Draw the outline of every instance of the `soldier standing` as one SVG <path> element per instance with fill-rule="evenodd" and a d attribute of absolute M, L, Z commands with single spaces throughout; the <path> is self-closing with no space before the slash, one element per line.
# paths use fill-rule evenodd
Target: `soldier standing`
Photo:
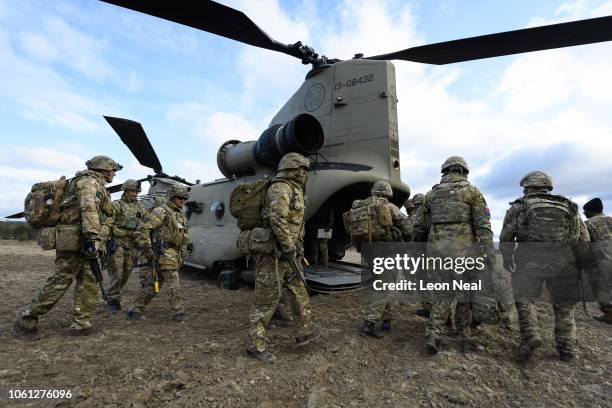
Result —
<path fill-rule="evenodd" d="M 188 188 L 181 185 L 173 185 L 167 191 L 167 202 L 153 209 L 144 223 L 142 229 L 138 235 L 137 244 L 147 258 L 148 264 L 142 267 L 141 281 L 142 289 L 138 298 L 133 301 L 127 313 L 127 320 L 143 320 L 145 308 L 156 295 L 154 278 L 158 272 L 159 286 L 165 285 L 167 292 L 172 314 L 172 320 L 180 322 L 186 319 L 180 290 L 179 275 L 179 270 L 187 253 L 188 233 L 187 220 L 182 210 L 185 201 L 188 197 Z M 153 244 L 157 247 L 159 251 L 153 251 Z M 155 271 L 155 263 L 159 265 L 159 270 Z M 153 243 L 150 235 L 154 236 Z"/>
<path fill-rule="evenodd" d="M 423 223 L 418 232 L 416 230 L 414 235 L 415 249 L 417 252 L 416 256 L 426 252 L 426 244 L 431 224 L 429 215 L 423 217 Z M 405 205 L 407 212 L 412 224 L 415 225 L 417 213 L 422 212 L 421 209 L 424 203 L 425 195 L 417 192 L 411 199 L 407 200 Z M 420 291 L 418 292 L 421 302 L 421 308 L 417 310 L 416 315 L 423 317 L 428 318 L 431 310 L 431 293 Z M 417 281 L 426 279 L 426 271 L 421 268 L 414 272 L 417 279 Z"/>
<path fill-rule="evenodd" d="M 122 184 L 123 196 L 113 202 L 114 216 L 111 220 L 112 240 L 114 251 L 111 255 L 108 271 L 111 279 L 107 294 L 109 299 L 108 304 L 110 312 L 114 314 L 121 310 L 121 291 L 127 282 L 134 267 L 137 255 L 136 241 L 138 229 L 142 226 L 147 211 L 143 204 L 137 201 L 137 197 L 141 190 L 140 184 L 137 180 L 129 179 Z"/>
<path fill-rule="evenodd" d="M 79 335 L 89 334 L 92 330 L 91 321 L 97 302 L 97 287 L 95 278 L 90 268 L 90 262 L 84 252 L 84 248 L 92 248 L 95 256 L 101 255 L 105 249 L 105 241 L 108 236 L 108 231 L 104 224 L 106 217 L 112 216 L 112 205 L 104 184 L 112 182 L 116 172 L 123 168 L 108 156 L 96 156 L 86 162 L 87 170 L 77 172 L 71 180 L 61 205 L 61 216 L 57 228 L 55 270 L 30 303 L 13 323 L 13 332 L 17 337 L 32 338 L 36 335 L 39 316 L 46 315 L 61 298 L 75 280 L 75 289 L 73 322 L 70 327 L 72 334 Z M 75 243 L 74 248 L 69 248 L 68 242 Z"/>
<path fill-rule="evenodd" d="M 307 174 L 310 164 L 309 160 L 297 153 L 287 153 L 279 162 L 278 173 L 267 190 L 263 212 L 264 225 L 271 231 L 277 249 L 271 254 L 260 254 L 257 258 L 256 267 L 254 308 L 250 316 L 249 331 L 250 344 L 247 348 L 248 355 L 262 362 L 272 362 L 275 358 L 273 354 L 266 350 L 265 329 L 277 308 L 282 291 L 286 290 L 291 302 L 294 313 L 299 316 L 298 329 L 296 340 L 298 346 L 305 346 L 318 337 L 314 332 L 308 292 L 301 278 L 295 276 L 288 282 L 293 273 L 290 261 L 298 255 L 298 262 L 302 262 L 303 250 L 305 197 L 304 190 L 307 179 Z"/>
<path fill-rule="evenodd" d="M 409 217 L 413 217 L 421 206 L 422 206 L 424 201 L 425 195 L 421 193 L 417 193 L 411 198 L 407 200 L 406 201 L 404 205 L 406 210 Z"/>
<path fill-rule="evenodd" d="M 603 204 L 600 198 L 594 198 L 588 202 L 583 206 L 584 214 L 587 218 L 586 225 L 591 241 L 589 254 L 589 261 L 587 269 L 590 283 L 593 293 L 597 298 L 600 309 L 603 315 L 595 317 L 596 320 L 612 325 L 612 217 L 608 216 L 603 213 Z"/>
<path fill-rule="evenodd" d="M 468 181 L 469 168 L 467 163 L 461 156 L 451 156 L 441 166 L 442 177 L 440 183 L 436 185 L 426 194 L 423 205 L 415 215 L 415 235 L 422 237 L 428 234 L 428 256 L 455 257 L 476 256 L 474 243 L 480 243 L 479 252 L 484 252 L 488 259 L 494 259 L 493 237 L 490 221 L 490 211 L 480 190 Z M 444 325 L 455 309 L 455 319 L 463 352 L 481 352 L 485 349 L 470 336 L 471 310 L 470 302 L 465 293 L 461 294 L 454 291 L 435 293 L 426 327 L 425 345 L 430 354 L 438 353 Z M 454 271 L 441 270 L 436 272 L 434 278 L 447 282 L 457 277 Z M 464 274 L 463 279 L 469 278 Z"/>
<path fill-rule="evenodd" d="M 576 287 L 576 263 L 570 246 L 578 242 L 588 242 L 589 238 L 578 213 L 576 204 L 563 196 L 549 194 L 553 187 L 552 178 L 544 172 L 534 171 L 524 176 L 520 182 L 524 195 L 512 203 L 505 216 L 503 228 L 500 237 L 501 249 L 505 268 L 512 273 L 512 284 L 514 289 L 522 341 L 518 349 L 519 358 L 525 362 L 531 357 L 535 349 L 541 345 L 542 341 L 537 331 L 537 317 L 533 303 L 541 294 L 543 284 L 546 284 L 548 290 L 551 295 L 555 317 L 555 338 L 561 361 L 569 362 L 576 359 L 576 328 L 574 318 L 575 300 L 567 296 L 573 293 Z"/>
<path fill-rule="evenodd" d="M 353 204 L 352 208 L 367 207 L 373 205 L 377 206 L 376 214 L 387 213 L 391 215 L 389 225 L 380 225 L 380 228 L 384 229 L 383 242 L 408 242 L 412 240 L 413 230 L 412 225 L 408 217 L 401 212 L 397 206 L 387 200 L 394 195 L 389 181 L 381 180 L 375 182 L 371 190 L 371 196 L 363 200 L 356 200 Z M 380 338 L 384 336 L 383 331 L 387 332 L 391 331 L 391 320 L 394 303 L 386 299 L 380 299 L 371 302 L 367 307 L 365 313 L 365 320 L 359 331 L 361 335 L 376 338 Z M 377 222 L 381 224 L 378 218 L 375 216 L 373 222 Z M 381 328 L 377 326 L 382 321 Z"/>

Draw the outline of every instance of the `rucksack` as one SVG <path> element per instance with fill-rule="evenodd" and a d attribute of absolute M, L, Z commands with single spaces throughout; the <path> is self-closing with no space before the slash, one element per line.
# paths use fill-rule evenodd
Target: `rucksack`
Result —
<path fill-rule="evenodd" d="M 69 182 L 63 175 L 59 180 L 37 183 L 32 186 L 31 191 L 27 196 L 24 202 L 24 216 L 27 222 L 35 228 L 52 227 L 58 223 L 61 215 L 61 204 L 69 184 Z"/>
<path fill-rule="evenodd" d="M 540 194 L 529 196 L 524 198 L 524 220 L 526 231 L 526 237 L 528 242 L 549 242 L 570 243 L 577 242 L 579 235 L 579 226 L 577 223 L 577 206 L 571 201 L 561 196 L 546 194 Z"/>
<path fill-rule="evenodd" d="M 238 226 L 241 231 L 249 230 L 262 225 L 263 220 L 262 213 L 265 203 L 266 194 L 269 187 L 273 182 L 268 179 L 263 179 L 254 182 L 242 184 L 236 187 L 232 192 L 230 198 L 230 212 L 237 220 Z"/>
<path fill-rule="evenodd" d="M 346 212 L 343 217 L 345 222 L 345 226 L 353 242 L 357 243 L 362 242 L 370 242 L 383 241 L 388 228 L 393 227 L 393 221 L 391 212 L 385 200 L 378 197 L 371 197 L 371 199 L 359 200 L 355 201 L 350 211 Z"/>

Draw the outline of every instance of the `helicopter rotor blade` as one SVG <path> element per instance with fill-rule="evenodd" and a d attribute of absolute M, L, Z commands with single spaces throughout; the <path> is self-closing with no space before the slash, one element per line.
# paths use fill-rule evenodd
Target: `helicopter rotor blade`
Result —
<path fill-rule="evenodd" d="M 3 218 L 12 219 L 17 219 L 24 218 L 24 213 L 22 212 L 14 214 L 5 217 Z"/>
<path fill-rule="evenodd" d="M 612 16 L 602 17 L 530 28 L 480 36 L 414 47 L 399 51 L 365 58 L 373 60 L 401 60 L 440 65 L 473 60 L 551 49 L 608 41 L 612 40 Z"/>
<path fill-rule="evenodd" d="M 139 162 L 142 165 L 153 169 L 155 173 L 162 173 L 162 166 L 143 128 L 140 123 L 127 119 L 104 116 L 106 120 L 119 136 L 124 143 L 130 150 Z"/>
<path fill-rule="evenodd" d="M 243 13 L 232 8 L 210 0 L 200 0 L 196 2 L 172 2 L 165 0 L 149 0 L 145 1 L 131 0 L 101 0 L 108 3 L 161 18 L 208 32 L 254 46 L 287 54 L 301 59 L 303 56 L 297 47 L 283 44 L 274 40 Z"/>

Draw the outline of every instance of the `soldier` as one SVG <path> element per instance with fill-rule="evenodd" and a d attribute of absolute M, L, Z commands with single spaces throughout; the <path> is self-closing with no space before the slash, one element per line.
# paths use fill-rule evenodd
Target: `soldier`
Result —
<path fill-rule="evenodd" d="M 423 218 L 424 225 L 420 229 L 420 234 L 414 233 L 415 248 L 418 252 L 416 255 L 418 256 L 426 251 L 426 243 L 430 227 L 430 217 L 428 216 Z M 425 195 L 417 192 L 412 199 L 407 200 L 406 209 L 412 223 L 414 226 L 416 219 L 416 214 L 420 211 L 425 199 Z M 431 294 L 427 292 L 419 291 L 419 297 L 421 301 L 421 308 L 417 310 L 416 315 L 423 317 L 428 318 L 431 310 Z M 414 273 L 418 280 L 426 279 L 426 270 L 420 269 Z"/>
<path fill-rule="evenodd" d="M 371 197 L 361 200 L 356 200 L 353 204 L 353 208 L 364 207 L 371 206 L 374 202 L 378 206 L 385 207 L 391 215 L 392 226 L 380 226 L 385 229 L 383 242 L 408 242 L 412 240 L 413 230 L 412 225 L 408 217 L 401 212 L 397 206 L 387 200 L 393 196 L 392 188 L 388 181 L 380 180 L 375 182 L 371 190 Z M 386 299 L 379 299 L 371 302 L 366 309 L 365 318 L 364 322 L 359 331 L 360 335 L 376 338 L 382 338 L 384 335 L 383 331 L 387 332 L 391 331 L 391 323 L 393 303 Z M 382 321 L 381 329 L 376 325 Z"/>
<path fill-rule="evenodd" d="M 594 318 L 597 320 L 605 323 L 612 324 L 612 281 L 611 277 L 612 269 L 612 217 L 603 214 L 603 204 L 600 198 L 594 198 L 588 202 L 583 206 L 584 214 L 587 218 L 586 225 L 591 241 L 590 261 L 587 268 L 590 283 L 593 293 L 597 298 L 602 315 Z"/>
<path fill-rule="evenodd" d="M 92 330 L 91 319 L 97 303 L 97 287 L 95 278 L 90 268 L 90 261 L 86 256 L 83 248 L 93 248 L 97 257 L 103 253 L 108 232 L 104 225 L 105 218 L 112 216 L 112 206 L 104 184 L 112 182 L 116 172 L 123 167 L 107 156 L 96 156 L 86 162 L 87 170 L 77 172 L 71 180 L 61 205 L 61 216 L 57 230 L 58 239 L 64 242 L 56 242 L 55 271 L 20 315 L 13 323 L 13 332 L 17 337 L 32 338 L 36 337 L 38 318 L 51 310 L 61 298 L 72 283 L 76 279 L 75 289 L 73 322 L 70 327 L 72 335 L 88 335 Z M 59 250 L 70 241 L 75 243 L 73 250 Z"/>
<path fill-rule="evenodd" d="M 424 201 L 425 195 L 420 193 L 417 193 L 411 198 L 407 200 L 406 201 L 404 205 L 406 209 L 408 217 L 413 217 L 416 213 L 418 209 L 422 206 Z"/>
<path fill-rule="evenodd" d="M 299 347 L 307 345 L 319 336 L 314 332 L 309 297 L 301 278 L 295 277 L 288 282 L 293 273 L 290 262 L 297 255 L 300 260 L 303 256 L 303 250 L 305 197 L 304 190 L 307 179 L 307 174 L 310 164 L 309 160 L 297 153 L 287 153 L 279 162 L 278 173 L 267 190 L 263 212 L 264 225 L 271 231 L 277 249 L 270 255 L 261 254 L 257 257 L 256 264 L 255 292 L 254 307 L 250 317 L 249 330 L 250 345 L 246 348 L 248 355 L 262 362 L 272 362 L 275 358 L 273 354 L 266 350 L 265 329 L 278 305 L 281 293 L 284 289 L 289 296 L 294 313 L 299 317 L 296 341 Z"/>
<path fill-rule="evenodd" d="M 186 320 L 180 292 L 179 270 L 187 253 L 188 233 L 187 219 L 183 213 L 182 208 L 188 196 L 188 188 L 181 185 L 173 185 L 167 190 L 166 194 L 168 201 L 152 210 L 145 221 L 138 235 L 137 244 L 140 249 L 147 257 L 148 265 L 144 265 L 141 270 L 141 279 L 142 289 L 138 298 L 133 301 L 127 313 L 126 320 L 143 320 L 145 308 L 155 296 L 154 268 L 153 264 L 157 262 L 159 266 L 159 286 L 165 285 L 167 291 L 172 314 L 172 320 L 179 322 Z M 161 249 L 156 254 L 153 250 L 153 244 Z M 155 236 L 155 242 L 152 242 L 151 235 Z"/>
<path fill-rule="evenodd" d="M 415 215 L 415 236 L 420 237 L 428 234 L 428 256 L 453 257 L 480 256 L 480 253 L 475 253 L 474 243 L 481 243 L 478 252 L 483 252 L 488 259 L 494 259 L 493 237 L 490 221 L 490 212 L 482 193 L 466 179 L 470 171 L 467 163 L 461 156 L 451 156 L 441 166 L 442 177 L 441 182 L 433 187 L 426 195 L 423 205 Z M 439 351 L 443 327 L 455 309 L 456 324 L 463 352 L 481 352 L 485 349 L 469 334 L 471 315 L 470 304 L 466 294 L 451 291 L 435 294 L 426 326 L 425 347 L 432 355 Z M 455 271 L 434 271 L 433 279 L 449 282 L 456 277 Z M 461 276 L 464 280 L 469 279 L 467 273 Z"/>
<path fill-rule="evenodd" d="M 121 310 L 121 290 L 127 282 L 134 267 L 137 255 L 136 240 L 138 231 L 147 213 L 146 209 L 143 204 L 137 201 L 137 197 L 141 190 L 140 184 L 137 180 L 129 179 L 122 184 L 123 196 L 113 202 L 114 217 L 109 218 L 111 224 L 112 240 L 114 251 L 111 255 L 108 269 L 111 280 L 108 290 L 108 304 L 110 312 L 114 314 Z"/>
<path fill-rule="evenodd" d="M 306 233 L 307 243 L 309 244 L 305 251 L 310 264 L 327 268 L 329 263 L 329 253 L 328 242 L 331 236 L 334 222 L 334 207 L 331 201 L 326 201 L 313 217 L 309 221 L 309 227 Z"/>
<path fill-rule="evenodd" d="M 529 360 L 535 349 L 541 345 L 542 341 L 537 331 L 537 317 L 533 303 L 540 295 L 545 283 L 552 299 L 555 318 L 555 337 L 560 360 L 568 362 L 576 359 L 576 328 L 574 318 L 575 300 L 566 295 L 573 293 L 576 286 L 576 264 L 571 248 L 564 243 L 588 242 L 589 238 L 578 213 L 576 204 L 562 196 L 549 194 L 553 187 L 552 177 L 542 171 L 531 171 L 519 181 L 525 195 L 512 203 L 505 216 L 503 228 L 500 237 L 501 248 L 505 268 L 512 273 L 512 284 L 514 289 L 522 341 L 518 349 L 519 358 L 523 361 Z"/>

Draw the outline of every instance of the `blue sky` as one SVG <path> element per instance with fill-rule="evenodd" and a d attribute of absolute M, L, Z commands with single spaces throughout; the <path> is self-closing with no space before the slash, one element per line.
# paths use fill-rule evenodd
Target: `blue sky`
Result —
<path fill-rule="evenodd" d="M 96 154 L 108 154 L 126 166 L 116 180 L 147 175 L 149 169 L 141 168 L 101 116 L 106 115 L 130 118 L 143 124 L 167 172 L 205 181 L 219 177 L 215 157 L 219 144 L 228 139 L 252 140 L 258 136 L 278 109 L 299 86 L 309 68 L 288 56 L 240 44 L 217 36 L 96 1 L 0 0 L 0 190 L 0 215 L 18 212 L 32 183 L 71 174 L 83 167 L 84 160 Z M 534 168 L 551 172 L 559 191 L 581 203 L 596 194 L 612 205 L 610 182 L 612 178 L 612 117 L 609 113 L 612 100 L 612 43 L 436 67 L 396 61 L 403 179 L 417 192 L 424 192 L 439 179 L 439 165 L 448 155 L 461 154 L 472 164 L 471 179 L 481 187 L 491 206 L 497 234 L 508 202 L 520 194 L 518 179 Z M 327 56 L 345 59 L 358 52 L 373 55 L 423 44 L 543 24 L 612 14 L 612 0 L 537 1 L 313 1 L 227 1 L 223 3 L 241 10 L 278 41 L 289 43 L 301 40 Z"/>

